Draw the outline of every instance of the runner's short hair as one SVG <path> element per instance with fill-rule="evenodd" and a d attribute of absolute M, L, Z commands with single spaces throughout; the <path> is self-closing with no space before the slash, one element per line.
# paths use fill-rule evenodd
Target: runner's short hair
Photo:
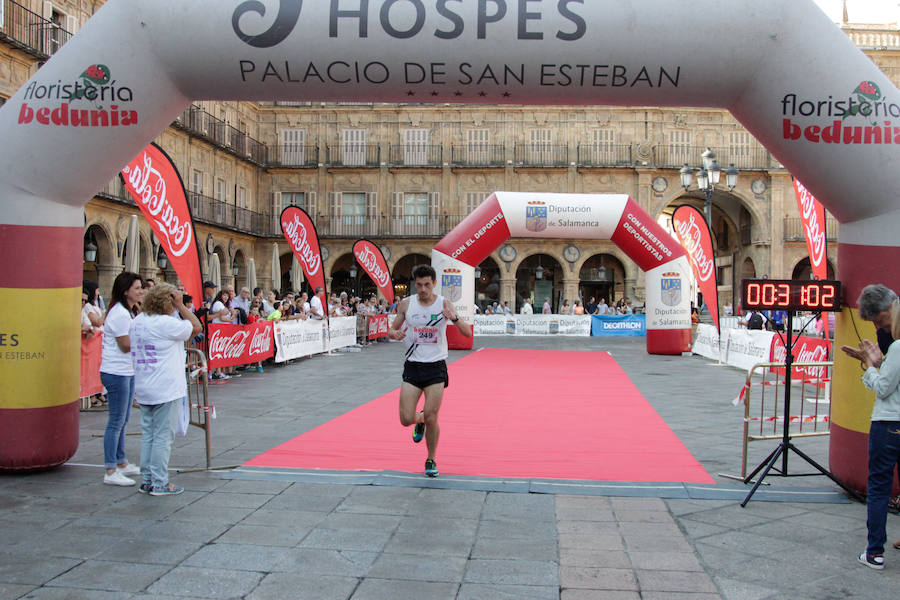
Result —
<path fill-rule="evenodd" d="M 429 277 L 434 281 L 436 281 L 436 273 L 433 267 L 429 265 L 425 264 L 421 264 L 415 266 L 412 270 L 412 275 L 413 279 Z"/>

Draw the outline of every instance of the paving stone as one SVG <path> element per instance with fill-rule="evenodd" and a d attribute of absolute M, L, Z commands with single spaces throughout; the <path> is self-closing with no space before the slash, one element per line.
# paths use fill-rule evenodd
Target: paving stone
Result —
<path fill-rule="evenodd" d="M 205 545 L 182 563 L 184 566 L 234 570 L 270 572 L 275 564 L 279 562 L 285 554 L 286 548 L 268 546 L 219 543 Z"/>
<path fill-rule="evenodd" d="M 217 491 L 227 493 L 256 494 L 261 494 L 271 496 L 279 494 L 292 485 L 291 482 L 272 480 L 243 480 L 235 479 L 226 481 L 225 483 L 217 488 Z"/>
<path fill-rule="evenodd" d="M 574 588 L 602 590 L 615 590 L 638 591 L 637 582 L 633 571 L 629 568 L 625 569 L 611 568 L 560 566 L 559 571 L 560 587 L 565 589 Z"/>
<path fill-rule="evenodd" d="M 391 532 L 396 531 L 401 522 L 402 517 L 398 515 L 366 514 L 333 512 L 318 524 L 319 528 L 340 530 L 345 529 L 360 531 L 370 531 Z"/>
<path fill-rule="evenodd" d="M 137 592 L 144 589 L 169 570 L 170 566 L 133 563 L 115 562 L 92 560 L 83 563 L 48 582 L 46 586 L 126 592 Z"/>
<path fill-rule="evenodd" d="M 576 589 L 566 589 L 561 591 L 560 600 L 641 600 L 641 596 L 640 592 L 616 590 L 598 590 Z"/>
<path fill-rule="evenodd" d="M 351 512 L 375 514 L 391 514 L 402 515 L 406 513 L 411 503 L 418 494 L 418 489 L 412 488 L 373 486 L 362 486 L 354 489 L 340 504 L 337 509 L 340 512 Z"/>
<path fill-rule="evenodd" d="M 628 523 L 632 522 L 637 523 L 670 524 L 674 524 L 675 522 L 671 514 L 666 510 L 659 511 L 655 510 L 649 510 L 627 509 L 618 508 L 613 511 L 617 522 Z"/>
<path fill-rule="evenodd" d="M 0 600 L 13 600 L 22 597 L 36 587 L 33 585 L 7 583 L 0 583 Z"/>
<path fill-rule="evenodd" d="M 311 548 L 295 548 L 287 550 L 278 563 L 272 568 L 272 572 L 288 572 L 303 575 L 329 575 L 351 577 L 363 577 L 368 571 L 378 554 L 374 552 L 364 552 Z"/>
<path fill-rule="evenodd" d="M 559 533 L 574 534 L 597 535 L 610 535 L 619 533 L 619 524 L 614 521 L 583 521 L 561 520 L 557 522 L 557 529 Z"/>
<path fill-rule="evenodd" d="M 761 600 L 772 597 L 778 592 L 773 588 L 761 586 L 757 584 L 724 577 L 714 577 L 714 582 L 721 591 L 723 597 L 732 600 Z"/>
<path fill-rule="evenodd" d="M 559 557 L 559 549 L 555 540 L 537 540 L 524 544 L 518 541 L 480 537 L 475 544 L 470 556 L 474 558 L 519 559 L 537 561 L 551 560 L 556 561 Z"/>
<path fill-rule="evenodd" d="M 650 591 L 704 593 L 718 593 L 714 584 L 708 575 L 704 572 L 641 570 L 634 570 L 642 593 Z"/>
<path fill-rule="evenodd" d="M 528 585 L 541 586 L 558 585 L 559 581 L 558 565 L 555 561 L 498 560 L 491 559 L 469 559 L 463 582 L 520 585 Z"/>
<path fill-rule="evenodd" d="M 298 494 L 288 493 L 291 490 L 287 490 L 279 495 L 274 497 L 265 504 L 264 509 L 279 511 L 277 510 L 312 512 L 329 512 L 333 510 L 344 501 L 345 497 L 337 495 L 316 495 L 302 496 Z"/>
<path fill-rule="evenodd" d="M 367 577 L 386 579 L 401 579 L 438 582 L 461 582 L 467 563 L 467 558 L 463 556 L 424 556 L 405 554 L 396 554 L 382 553 L 376 560 L 368 572 Z"/>
<path fill-rule="evenodd" d="M 208 598 L 230 598 L 241 597 L 247 594 L 255 588 L 263 577 L 261 573 L 249 571 L 202 568 L 196 567 L 177 567 L 164 575 L 149 587 L 147 591 L 153 594 L 184 595 Z"/>
<path fill-rule="evenodd" d="M 692 552 L 646 551 L 629 551 L 627 554 L 634 569 L 641 570 L 680 571 L 704 571 L 696 555 Z"/>
<path fill-rule="evenodd" d="M 151 543 L 157 540 L 165 542 L 172 540 L 202 544 L 207 543 L 217 538 L 229 529 L 229 525 L 224 523 L 179 521 L 172 520 L 157 522 L 138 532 L 136 538 L 141 539 L 146 539 Z"/>
<path fill-rule="evenodd" d="M 234 544 L 291 547 L 296 546 L 312 530 L 312 526 L 297 526 L 292 523 L 286 523 L 279 527 L 255 525 L 246 525 L 239 522 L 215 540 L 216 544 Z"/>
<path fill-rule="evenodd" d="M 186 521 L 196 523 L 229 524 L 236 524 L 253 512 L 254 508 L 247 508 L 213 507 L 191 504 L 173 513 L 169 518 L 178 521 Z"/>
<path fill-rule="evenodd" d="M 213 511 L 223 508 L 244 508 L 257 509 L 264 505 L 270 500 L 276 496 L 274 495 L 239 493 L 219 493 L 217 494 L 209 494 L 198 500 L 190 505 L 194 508 L 198 507 Z"/>
<path fill-rule="evenodd" d="M 452 556 L 470 556 L 474 543 L 474 535 L 455 535 L 444 532 L 426 535 L 418 533 L 406 533 L 396 532 L 383 549 L 386 553 L 423 555 Z"/>
<path fill-rule="evenodd" d="M 555 540 L 557 536 L 556 521 L 531 521 L 524 518 L 518 519 L 490 520 L 482 520 L 478 530 L 478 537 L 488 537 L 512 540 L 535 540 L 539 539 L 550 540 Z"/>
<path fill-rule="evenodd" d="M 347 600 L 359 585 L 359 578 L 345 577 L 299 575 L 291 573 L 272 573 L 265 576 L 258 586 L 245 598 L 249 600 L 283 600 L 289 598 L 293 600 Z"/>
<path fill-rule="evenodd" d="M 410 502 L 407 511 L 407 515 L 420 515 L 428 517 L 433 517 L 473 519 L 478 519 L 482 512 L 487 493 L 478 491 L 431 489 L 426 488 Z"/>
<path fill-rule="evenodd" d="M 442 534 L 466 535 L 474 537 L 480 526 L 484 522 L 474 519 L 443 517 L 432 517 L 416 515 L 407 515 L 400 520 L 397 531 L 404 533 L 414 533 L 423 535 Z"/>
<path fill-rule="evenodd" d="M 464 583 L 460 587 L 456 600 L 559 600 L 560 596 L 558 586 L 530 586 L 508 585 L 496 585 Z"/>
<path fill-rule="evenodd" d="M 275 527 L 280 527 L 289 524 L 299 528 L 316 526 L 320 523 L 328 516 L 329 512 L 299 511 L 277 509 L 261 508 L 248 515 L 239 523 L 242 525 L 257 525 Z"/>
<path fill-rule="evenodd" d="M 625 547 L 621 535 L 617 534 L 603 535 L 579 534 L 575 533 L 560 533 L 558 538 L 560 549 L 596 550 L 623 550 Z"/>
<path fill-rule="evenodd" d="M 623 535 L 625 548 L 630 551 L 660 550 L 682 552 L 691 552 L 692 548 L 689 542 L 681 534 L 675 535 L 631 534 L 633 535 Z"/>
<path fill-rule="evenodd" d="M 488 520 L 526 518 L 536 520 L 556 520 L 555 499 L 550 495 L 510 493 L 498 493 L 490 493 L 485 502 L 482 517 Z"/>
<path fill-rule="evenodd" d="M 42 587 L 37 588 L 23 596 L 22 599 L 35 600 L 127 600 L 136 596 L 131 592 L 113 591 L 91 590 L 77 588 L 59 587 Z"/>
<path fill-rule="evenodd" d="M 603 521 L 614 522 L 616 519 L 615 514 L 610 506 L 594 508 L 593 507 L 557 505 L 556 512 L 557 519 L 561 521 L 565 520 L 586 521 Z"/>
<path fill-rule="evenodd" d="M 132 562 L 150 564 L 177 565 L 200 548 L 203 544 L 196 542 L 185 542 L 170 540 L 162 542 L 145 538 L 139 538 L 122 541 L 97 555 L 97 560 L 116 562 Z"/>
<path fill-rule="evenodd" d="M 721 600 L 721 596 L 716 593 L 680 592 L 670 592 L 642 591 L 641 596 L 642 600 Z M 812 599 L 807 599 L 794 596 L 788 596 L 783 600 L 814 600 Z M 778 600 L 776 595 L 772 600 Z"/>
<path fill-rule="evenodd" d="M 391 536 L 391 532 L 377 531 L 368 531 L 364 536 L 353 530 L 342 529 L 338 530 L 321 528 L 317 527 L 310 532 L 300 544 L 300 547 L 313 548 L 376 552 L 381 551 L 387 543 Z"/>
<path fill-rule="evenodd" d="M 368 578 L 362 581 L 351 597 L 351 600 L 456 600 L 459 585 L 455 583 L 429 582 L 419 582 L 398 580 L 372 579 Z"/>
<path fill-rule="evenodd" d="M 631 568 L 631 562 L 627 553 L 621 550 L 583 550 L 567 548 L 560 548 L 559 553 L 559 562 L 560 566 L 575 566 L 594 567 L 617 568 Z"/>

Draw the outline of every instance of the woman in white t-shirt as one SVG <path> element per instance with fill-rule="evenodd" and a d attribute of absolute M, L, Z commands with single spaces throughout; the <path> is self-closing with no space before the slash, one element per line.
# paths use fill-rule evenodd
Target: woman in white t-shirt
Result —
<path fill-rule="evenodd" d="M 141 408 L 141 469 L 142 483 L 138 491 L 156 496 L 180 494 L 184 490 L 168 481 L 168 468 L 171 446 L 174 436 L 173 418 L 177 414 L 176 401 L 181 404 L 187 395 L 185 376 L 185 342 L 203 329 L 199 320 L 182 302 L 182 296 L 171 284 L 159 283 L 147 292 L 143 301 L 143 312 L 134 319 L 131 326 L 131 352 L 135 375 L 135 393 Z M 174 315 L 176 309 L 180 318 Z"/>
<path fill-rule="evenodd" d="M 134 373 L 130 353 L 131 349 L 129 333 L 132 319 L 143 296 L 143 283 L 139 274 L 124 272 L 116 277 L 113 286 L 110 306 L 103 325 L 102 359 L 100 371 L 101 381 L 106 389 L 109 413 L 104 438 L 105 485 L 133 486 L 136 482 L 128 476 L 140 474 L 139 468 L 128 463 L 125 454 L 125 431 L 134 394 Z"/>

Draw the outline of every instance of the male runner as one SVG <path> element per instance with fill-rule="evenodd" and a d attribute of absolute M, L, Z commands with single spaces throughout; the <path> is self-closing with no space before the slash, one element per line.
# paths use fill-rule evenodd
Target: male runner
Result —
<path fill-rule="evenodd" d="M 425 475 L 435 478 L 438 474 L 435 457 L 440 431 L 438 423 L 438 413 L 441 405 L 443 390 L 449 383 L 445 359 L 448 355 L 446 328 L 449 320 L 464 337 L 472 337 L 471 325 L 459 319 L 452 303 L 445 298 L 434 293 L 436 278 L 435 270 L 430 265 L 418 265 L 411 270 L 415 283 L 416 295 L 404 298 L 398 305 L 397 315 L 389 331 L 390 339 L 405 341 L 405 359 L 399 406 L 400 423 L 404 426 L 414 425 L 413 441 L 418 444 L 425 436 L 428 454 L 425 464 Z M 424 392 L 425 399 L 423 411 L 416 412 L 417 402 Z M 408 326 L 403 330 L 404 322 Z"/>

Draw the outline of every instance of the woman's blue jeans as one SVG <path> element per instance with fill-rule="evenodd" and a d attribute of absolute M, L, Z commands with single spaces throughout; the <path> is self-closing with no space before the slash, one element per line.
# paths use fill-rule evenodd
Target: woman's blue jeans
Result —
<path fill-rule="evenodd" d="M 125 455 L 125 435 L 134 393 L 134 377 L 109 374 L 101 372 L 101 380 L 107 391 L 108 409 L 108 419 L 104 437 L 104 460 L 106 469 L 114 469 L 119 465 L 124 465 L 128 462 Z"/>
<path fill-rule="evenodd" d="M 883 554 L 887 539 L 886 524 L 890 498 L 894 477 L 894 467 L 900 465 L 900 421 L 871 421 L 868 443 L 868 466 L 869 470 L 867 486 L 867 519 L 868 539 L 867 552 L 870 556 Z"/>
<path fill-rule="evenodd" d="M 155 487 L 165 487 L 168 483 L 168 466 L 170 455 L 171 445 L 174 438 L 174 430 L 173 416 L 177 413 L 180 400 L 154 405 L 140 404 L 142 437 L 141 448 L 141 467 L 142 483 L 148 483 Z"/>

